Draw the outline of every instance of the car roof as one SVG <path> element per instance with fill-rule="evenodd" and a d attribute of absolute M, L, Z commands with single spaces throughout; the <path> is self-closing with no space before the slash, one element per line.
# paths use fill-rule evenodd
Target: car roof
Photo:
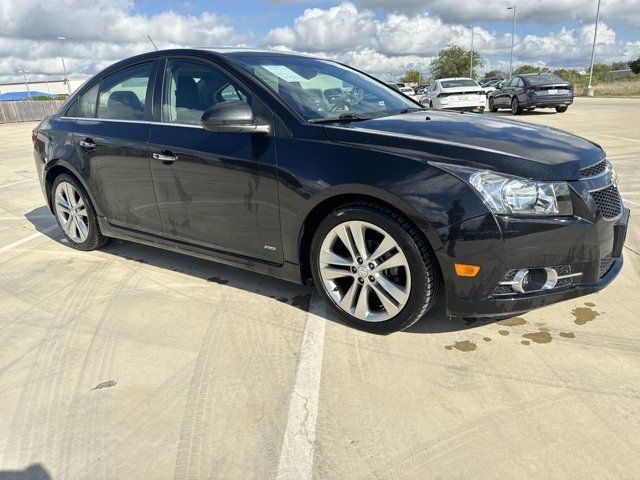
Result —
<path fill-rule="evenodd" d="M 468 77 L 450 77 L 448 78 L 444 78 L 436 80 L 438 81 L 442 81 L 459 80 L 471 80 L 476 81 Z"/>

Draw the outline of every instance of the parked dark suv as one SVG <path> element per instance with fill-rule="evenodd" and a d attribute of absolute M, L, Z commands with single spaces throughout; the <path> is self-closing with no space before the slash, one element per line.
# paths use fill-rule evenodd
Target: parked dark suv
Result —
<path fill-rule="evenodd" d="M 573 102 L 573 85 L 564 79 L 554 74 L 543 73 L 539 74 L 528 74 L 516 75 L 506 81 L 498 88 L 488 94 L 489 110 L 495 112 L 502 108 L 509 108 L 515 116 L 526 110 L 534 110 L 538 108 L 555 108 L 556 112 L 561 113 L 566 112 L 568 108 Z"/>
<path fill-rule="evenodd" d="M 89 251 L 103 246 L 113 236 L 222 262 L 296 282 L 314 281 L 320 293 L 342 319 L 357 327 L 382 334 L 407 327 L 428 313 L 442 287 L 449 314 L 460 316 L 505 316 L 597 291 L 609 284 L 622 268 L 622 250 L 630 211 L 623 207 L 608 161 L 600 146 L 562 131 L 479 115 L 429 110 L 368 75 L 335 62 L 287 53 L 246 51 L 169 50 L 141 55 L 115 64 L 91 79 L 65 103 L 58 113 L 43 120 L 34 132 L 35 161 L 45 197 L 71 247 Z"/>

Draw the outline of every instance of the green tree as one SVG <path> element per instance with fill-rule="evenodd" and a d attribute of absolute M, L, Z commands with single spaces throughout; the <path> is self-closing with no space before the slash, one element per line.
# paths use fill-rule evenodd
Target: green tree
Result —
<path fill-rule="evenodd" d="M 430 67 L 430 71 L 434 79 L 453 77 L 467 77 L 470 72 L 470 51 L 451 43 L 449 46 L 441 50 L 438 54 L 432 61 Z M 472 77 L 477 78 L 477 70 L 481 69 L 485 63 L 484 59 L 475 51 L 473 53 L 473 62 L 474 68 Z"/>
<path fill-rule="evenodd" d="M 507 74 L 504 72 L 500 70 L 496 69 L 488 71 L 484 75 L 484 77 L 495 77 L 506 78 Z"/>
<path fill-rule="evenodd" d="M 634 61 L 631 61 L 627 64 L 634 74 L 640 74 L 640 58 L 639 58 Z"/>
<path fill-rule="evenodd" d="M 531 65 L 525 64 L 526 65 L 522 65 L 516 69 L 513 73 L 515 75 L 520 74 L 537 73 L 541 70 L 539 67 L 535 67 Z"/>
<path fill-rule="evenodd" d="M 615 62 L 611 64 L 611 70 L 616 71 L 621 70 L 625 70 L 630 67 L 628 67 L 628 63 L 626 62 Z"/>
<path fill-rule="evenodd" d="M 407 83 L 413 83 L 420 84 L 423 77 L 420 71 L 416 70 L 407 70 L 402 77 L 401 76 L 400 82 Z"/>

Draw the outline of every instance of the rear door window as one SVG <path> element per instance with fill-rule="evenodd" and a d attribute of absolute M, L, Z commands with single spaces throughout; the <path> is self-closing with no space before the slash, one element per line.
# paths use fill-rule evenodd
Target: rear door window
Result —
<path fill-rule="evenodd" d="M 148 91 L 152 64 L 150 62 L 132 66 L 119 71 L 104 79 L 101 84 L 98 102 L 97 117 L 106 119 L 125 120 L 143 120 Z"/>
<path fill-rule="evenodd" d="M 79 106 L 77 116 L 83 118 L 94 118 L 96 115 L 96 109 L 99 87 L 99 83 L 98 83 L 81 95 L 79 102 Z"/>

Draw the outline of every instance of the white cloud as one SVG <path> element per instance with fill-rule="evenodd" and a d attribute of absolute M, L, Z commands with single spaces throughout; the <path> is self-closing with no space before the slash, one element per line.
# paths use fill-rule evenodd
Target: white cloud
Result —
<path fill-rule="evenodd" d="M 60 60 L 58 54 L 57 36 L 68 37 L 63 43 L 65 59 L 70 76 L 87 76 L 120 59 L 154 49 L 146 36 L 150 34 L 159 48 L 190 46 L 238 45 L 251 37 L 238 34 L 223 17 L 209 13 L 193 16 L 181 15 L 170 11 L 151 16 L 132 14 L 133 3 L 127 0 L 96 0 L 89 2 L 78 0 L 50 0 L 43 2 L 20 0 L 1 0 L 0 8 L 0 80 L 15 80 L 18 66 L 29 70 L 33 79 L 55 76 L 62 77 Z"/>

